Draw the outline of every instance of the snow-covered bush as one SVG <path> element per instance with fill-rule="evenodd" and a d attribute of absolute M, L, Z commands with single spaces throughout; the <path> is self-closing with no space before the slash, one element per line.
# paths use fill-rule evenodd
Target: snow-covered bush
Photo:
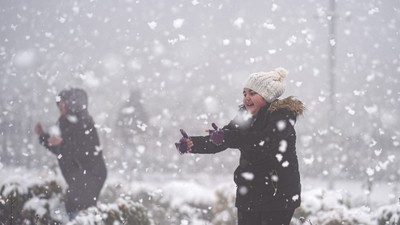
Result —
<path fill-rule="evenodd" d="M 61 223 L 61 215 L 59 215 L 60 200 L 62 197 L 62 190 L 56 181 L 47 181 L 43 183 L 31 183 L 28 185 L 17 182 L 5 183 L 0 187 L 0 220 L 6 224 L 57 224 Z"/>
<path fill-rule="evenodd" d="M 294 217 L 293 224 L 299 224 L 300 218 L 306 224 L 331 225 L 355 224 L 374 225 L 377 223 L 373 221 L 371 214 L 370 209 L 365 207 L 357 208 L 350 208 L 350 196 L 337 191 L 320 189 L 316 189 L 307 191 L 302 194 L 302 203 L 300 207 L 296 209 Z"/>
<path fill-rule="evenodd" d="M 317 213 L 321 211 L 325 211 L 345 209 L 349 208 L 349 198 L 348 196 L 338 192 L 330 190 L 318 189 L 313 189 L 302 194 L 302 202 L 300 207 L 296 209 L 294 217 L 298 218 L 302 217 L 306 218 L 311 215 L 315 215 Z"/>
<path fill-rule="evenodd" d="M 64 198 L 63 189 L 59 184 L 60 181 L 54 180 L 43 181 L 32 179 L 31 173 L 28 180 L 15 177 L 11 179 L 0 181 L 0 224 L 14 224 L 29 225 L 33 224 L 37 225 L 64 224 L 68 222 L 63 202 Z M 98 207 L 92 207 L 79 213 L 76 219 L 72 224 L 81 225 L 99 224 L 103 225 L 112 224 L 112 225 L 125 224 L 150 225 L 150 221 L 145 208 L 140 203 L 135 203 L 127 198 L 117 198 L 114 192 L 115 199 L 110 199 L 113 203 L 105 204 L 99 204 Z"/>
<path fill-rule="evenodd" d="M 376 225 L 376 221 L 373 220 L 369 212 L 367 212 L 361 208 L 349 209 L 343 208 L 341 209 L 334 209 L 327 211 L 321 211 L 316 214 L 309 217 L 309 219 L 313 224 L 324 225 L 344 225 L 342 224 L 351 225 Z"/>
<path fill-rule="evenodd" d="M 150 225 L 151 223 L 149 218 L 147 214 L 147 210 L 140 204 L 134 202 L 128 198 L 119 198 L 115 203 L 105 204 L 99 204 L 98 207 L 91 207 L 85 210 L 80 211 L 76 218 L 72 221 L 67 224 L 69 225 L 117 225 L 121 224 L 144 225 Z"/>
<path fill-rule="evenodd" d="M 220 187 L 215 191 L 216 199 L 213 205 L 212 211 L 214 215 L 214 219 L 212 220 L 212 224 L 215 225 L 235 225 L 237 220 L 237 212 L 234 202 L 235 204 L 235 193 L 226 191 L 230 189 L 230 186 L 223 185 Z"/>
<path fill-rule="evenodd" d="M 181 207 L 174 207 L 171 202 L 168 198 L 164 198 L 164 194 L 160 191 L 143 190 L 131 196 L 137 201 L 139 201 L 148 209 L 150 217 L 151 217 L 155 224 L 181 224 L 181 221 L 189 221 L 191 216 L 184 210 L 186 209 L 185 204 L 182 204 Z"/>
<path fill-rule="evenodd" d="M 102 199 L 106 198 L 108 200 L 115 198 L 115 196 L 122 196 L 127 197 L 136 202 L 140 202 L 148 211 L 149 216 L 155 225 L 174 224 L 182 224 L 189 225 L 206 224 L 213 220 L 215 217 L 214 205 L 216 201 L 213 191 L 206 187 L 192 181 L 181 181 L 175 180 L 167 182 L 162 182 L 161 187 L 159 182 L 155 184 L 153 183 L 135 183 L 131 186 L 127 185 L 122 185 L 117 181 L 114 183 L 111 179 L 103 192 Z M 233 204 L 231 200 L 229 205 Z M 231 210 L 235 210 L 233 206 Z"/>
<path fill-rule="evenodd" d="M 112 183 L 109 181 L 107 181 L 104 187 L 101 192 L 101 195 L 99 196 L 101 201 L 105 203 L 110 203 L 115 202 L 120 196 L 122 192 L 123 194 L 123 188 L 121 184 L 119 183 Z"/>
<path fill-rule="evenodd" d="M 159 189 L 153 190 L 142 190 L 132 196 L 136 201 L 141 202 L 149 211 L 151 217 L 155 224 L 184 224 L 188 225 L 193 224 L 203 224 L 212 219 L 212 213 L 210 209 L 212 202 L 206 197 L 202 196 L 203 191 L 199 185 L 189 184 L 187 191 L 179 191 L 182 183 L 178 182 L 172 182 L 171 184 L 166 184 L 163 190 Z"/>
<path fill-rule="evenodd" d="M 400 224 L 400 205 L 390 205 L 386 206 L 383 206 L 379 208 L 375 211 L 375 216 L 378 222 L 378 225 L 396 225 Z"/>

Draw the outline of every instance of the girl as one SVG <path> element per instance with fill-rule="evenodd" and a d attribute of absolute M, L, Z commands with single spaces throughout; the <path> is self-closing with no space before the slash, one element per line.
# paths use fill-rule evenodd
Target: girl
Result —
<path fill-rule="evenodd" d="M 74 88 L 61 91 L 57 98 L 57 105 L 61 114 L 58 120 L 58 124 L 61 132 L 61 136 L 51 136 L 47 133 L 43 131 L 41 124 L 37 123 L 35 127 L 35 132 L 39 137 L 40 143 L 57 156 L 59 165 L 68 187 L 66 195 L 66 208 L 69 218 L 73 219 L 79 211 L 95 205 L 105 181 L 107 173 L 105 164 L 100 147 L 99 138 L 92 118 L 88 112 L 88 100 L 86 92 L 83 89 Z"/>
<path fill-rule="evenodd" d="M 278 68 L 273 71 L 256 73 L 250 75 L 244 86 L 243 93 L 243 105 L 240 106 L 238 115 L 227 125 L 219 130 L 214 123 L 213 130 L 209 130 L 209 136 L 194 136 L 190 137 L 181 129 L 182 137 L 176 146 L 180 153 L 216 153 L 231 148 L 239 149 L 241 153 L 239 165 L 234 173 L 234 180 L 237 185 L 236 200 L 236 206 L 238 210 L 238 225 L 245 225 L 289 225 L 295 209 L 300 206 L 301 185 L 296 150 L 296 133 L 294 127 L 297 117 L 303 113 L 304 109 L 302 102 L 292 97 L 278 100 L 285 90 L 285 78 L 288 72 L 282 68 Z"/>

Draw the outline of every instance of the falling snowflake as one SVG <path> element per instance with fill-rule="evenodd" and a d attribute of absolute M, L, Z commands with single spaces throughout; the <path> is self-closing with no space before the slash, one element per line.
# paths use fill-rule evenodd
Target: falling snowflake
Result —
<path fill-rule="evenodd" d="M 367 168 L 366 171 L 367 175 L 372 176 L 373 176 L 375 172 L 374 169 L 370 168 Z"/>
<path fill-rule="evenodd" d="M 283 153 L 286 152 L 287 148 L 288 145 L 286 140 L 281 140 L 279 144 L 279 151 Z"/>
<path fill-rule="evenodd" d="M 179 19 L 175 19 L 173 22 L 173 24 L 174 28 L 178 29 L 182 27 L 184 22 L 184 19 L 180 18 Z"/>
<path fill-rule="evenodd" d="M 254 174 L 250 172 L 243 172 L 241 175 L 244 179 L 249 180 L 253 180 L 254 178 Z"/>
<path fill-rule="evenodd" d="M 235 24 L 233 25 L 240 29 L 242 26 L 244 22 L 244 19 L 240 17 L 236 19 L 233 24 Z"/>
<path fill-rule="evenodd" d="M 149 21 L 148 25 L 150 28 L 154 30 L 157 26 L 157 23 L 154 21 L 150 22 Z"/>
<path fill-rule="evenodd" d="M 278 124 L 276 124 L 279 131 L 283 131 L 286 127 L 286 122 L 283 120 L 281 120 L 276 123 Z"/>

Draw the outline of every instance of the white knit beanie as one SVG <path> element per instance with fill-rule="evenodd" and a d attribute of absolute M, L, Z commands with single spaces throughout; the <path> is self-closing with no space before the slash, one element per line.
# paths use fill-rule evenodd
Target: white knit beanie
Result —
<path fill-rule="evenodd" d="M 285 78 L 288 72 L 285 68 L 279 67 L 272 71 L 268 72 L 260 72 L 251 74 L 245 83 L 244 88 L 249 88 L 261 95 L 267 102 L 271 103 L 278 98 L 284 93 L 286 85 Z"/>

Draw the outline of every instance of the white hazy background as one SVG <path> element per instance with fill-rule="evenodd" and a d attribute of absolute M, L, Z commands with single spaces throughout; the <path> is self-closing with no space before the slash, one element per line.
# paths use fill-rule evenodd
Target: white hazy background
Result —
<path fill-rule="evenodd" d="M 285 96 L 294 95 L 305 103 L 307 110 L 297 123 L 297 151 L 300 162 L 303 190 L 324 186 L 355 193 L 361 203 L 371 199 L 383 204 L 398 202 L 399 197 L 400 105 L 400 1 L 358 0 L 337 1 L 335 15 L 330 12 L 328 0 L 282 1 L 197 0 L 187 1 L 126 0 L 44 1 L 0 0 L 0 167 L 2 179 L 13 175 L 9 171 L 32 169 L 40 171 L 56 170 L 56 158 L 41 147 L 32 131 L 36 121 L 41 121 L 47 130 L 51 130 L 59 116 L 55 103 L 55 96 L 61 89 L 72 86 L 84 88 L 89 94 L 89 111 L 97 123 L 110 178 L 121 177 L 121 181 L 137 184 L 159 179 L 168 181 L 186 179 L 214 184 L 232 182 L 232 173 L 238 162 L 239 153 L 236 149 L 213 155 L 178 155 L 174 143 L 180 139 L 179 129 L 183 128 L 191 135 L 203 135 L 213 121 L 222 127 L 232 119 L 241 101 L 243 83 L 250 73 L 271 70 L 282 65 L 289 71 Z M 134 144 L 128 145 L 122 141 L 118 116 L 133 90 L 139 93 L 133 97 L 145 110 L 149 120 L 139 127 L 143 132 L 132 136 Z M 333 68 L 329 66 L 330 47 L 334 47 L 336 60 Z M 335 22 L 335 37 L 329 37 L 330 22 Z M 134 125 L 139 119 L 132 116 Z M 333 91 L 330 85 L 333 80 L 335 85 Z M 127 108 L 125 112 L 135 113 Z"/>

